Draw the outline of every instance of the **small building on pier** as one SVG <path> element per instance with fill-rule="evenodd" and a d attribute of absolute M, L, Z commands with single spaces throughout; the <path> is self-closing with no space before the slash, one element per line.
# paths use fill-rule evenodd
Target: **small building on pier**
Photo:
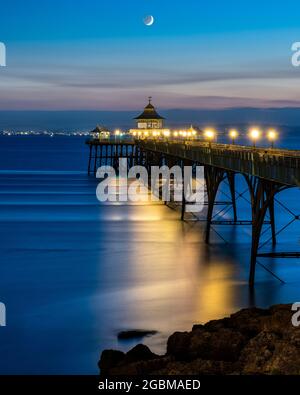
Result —
<path fill-rule="evenodd" d="M 153 98 L 149 97 L 149 102 L 146 106 L 141 114 L 135 118 L 136 124 L 136 128 L 130 129 L 130 133 L 134 136 L 145 137 L 165 135 L 169 135 L 171 130 L 164 128 L 164 124 L 165 118 L 159 115 L 156 110 L 152 103 L 152 99 Z"/>
<path fill-rule="evenodd" d="M 108 139 L 110 136 L 110 132 L 107 128 L 97 125 L 95 129 L 94 130 L 90 132 L 94 139 Z"/>

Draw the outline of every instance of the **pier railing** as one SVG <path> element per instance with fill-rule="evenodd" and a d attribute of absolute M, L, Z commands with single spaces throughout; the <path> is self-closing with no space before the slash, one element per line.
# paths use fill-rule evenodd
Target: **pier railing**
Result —
<path fill-rule="evenodd" d="M 277 182 L 281 184 L 293 186 L 300 185 L 300 150 L 273 149 L 257 148 L 235 145 L 201 142 L 185 142 L 142 140 L 136 141 L 136 143 L 141 149 L 153 151 L 198 163 L 212 166 L 238 173 L 242 173 Z"/>

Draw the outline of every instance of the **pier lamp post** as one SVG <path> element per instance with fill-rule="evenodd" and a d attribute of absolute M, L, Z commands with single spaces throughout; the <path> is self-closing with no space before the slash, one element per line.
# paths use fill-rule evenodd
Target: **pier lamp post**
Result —
<path fill-rule="evenodd" d="M 274 129 L 269 129 L 267 133 L 267 137 L 268 139 L 271 143 L 271 148 L 273 149 L 274 147 L 274 143 L 278 137 L 278 134 L 276 130 Z"/>
<path fill-rule="evenodd" d="M 169 130 L 165 130 L 163 134 L 165 135 L 163 136 L 167 138 L 170 137 L 170 131 Z"/>
<path fill-rule="evenodd" d="M 154 138 L 155 139 L 159 137 L 159 133 L 155 130 L 152 132 L 152 135 Z"/>
<path fill-rule="evenodd" d="M 115 134 L 114 132 L 115 136 L 115 141 L 116 141 L 118 137 L 119 137 L 121 133 L 119 129 L 115 130 Z"/>
<path fill-rule="evenodd" d="M 176 139 L 178 136 L 178 132 L 176 130 L 173 134 L 173 135 Z"/>
<path fill-rule="evenodd" d="M 237 130 L 233 129 L 232 128 L 229 132 L 229 136 L 231 139 L 233 146 L 235 143 L 235 141 L 239 134 Z"/>
<path fill-rule="evenodd" d="M 253 147 L 256 148 L 256 143 L 259 139 L 261 136 L 261 131 L 257 128 L 252 128 L 250 131 L 249 136 L 250 138 L 253 142 Z"/>
<path fill-rule="evenodd" d="M 216 135 L 216 134 L 215 130 L 211 129 L 205 129 L 204 132 L 204 138 L 209 142 L 209 146 L 211 149 L 211 142 L 215 139 Z"/>

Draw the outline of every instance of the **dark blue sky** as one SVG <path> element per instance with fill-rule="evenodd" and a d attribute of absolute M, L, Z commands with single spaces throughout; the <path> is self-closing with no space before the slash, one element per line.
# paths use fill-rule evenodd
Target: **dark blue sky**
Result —
<path fill-rule="evenodd" d="M 40 2 L 33 0 L 14 0 L 1 3 L 0 22 L 0 40 L 7 46 L 7 68 L 0 68 L 0 109 L 135 109 L 141 107 L 148 95 L 152 95 L 161 108 L 217 108 L 242 106 L 277 107 L 300 105 L 299 79 L 300 70 L 291 66 L 291 44 L 300 40 L 300 29 L 299 25 L 300 3 L 295 1 L 275 2 L 270 0 L 245 2 L 236 0 L 207 2 L 196 0 L 185 1 L 173 0 L 117 0 L 113 1 L 93 0 L 44 0 Z M 152 27 L 146 27 L 143 23 L 143 17 L 151 13 L 156 21 Z"/>

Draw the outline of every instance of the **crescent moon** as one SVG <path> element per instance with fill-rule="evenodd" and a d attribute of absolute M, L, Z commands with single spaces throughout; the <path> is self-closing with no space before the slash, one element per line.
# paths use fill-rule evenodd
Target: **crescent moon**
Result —
<path fill-rule="evenodd" d="M 144 24 L 147 26 L 152 26 L 154 22 L 154 17 L 151 15 L 147 16 L 144 18 Z"/>

